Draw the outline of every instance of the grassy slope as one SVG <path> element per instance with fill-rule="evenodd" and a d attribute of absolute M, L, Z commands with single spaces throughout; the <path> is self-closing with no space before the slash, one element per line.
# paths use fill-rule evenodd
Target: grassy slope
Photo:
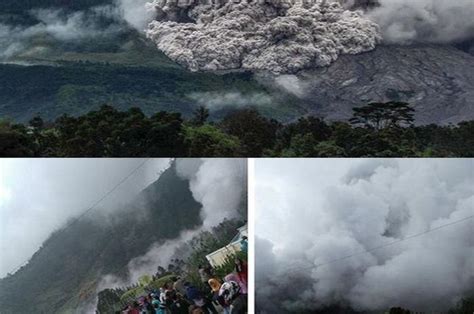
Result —
<path fill-rule="evenodd" d="M 251 73 L 238 72 L 222 74 L 202 73 L 191 73 L 170 60 L 142 37 L 134 38 L 132 33 L 120 39 L 125 41 L 119 45 L 105 43 L 103 49 L 81 51 L 77 46 L 56 47 L 52 44 L 47 53 L 17 57 L 14 61 L 20 64 L 0 64 L 0 117 L 8 117 L 16 121 L 25 122 L 38 113 L 48 120 L 64 114 L 76 115 L 83 114 L 104 104 L 111 104 L 121 109 L 137 106 L 149 114 L 162 110 L 181 112 L 185 116 L 190 116 L 197 106 L 196 101 L 190 97 L 194 93 L 210 93 L 224 94 L 228 92 L 238 92 L 244 95 L 265 95 L 273 99 L 272 103 L 256 104 L 265 115 L 281 119 L 289 119 L 304 112 L 296 99 L 269 89 L 257 82 Z M 214 118 L 221 118 L 231 107 L 214 110 Z"/>

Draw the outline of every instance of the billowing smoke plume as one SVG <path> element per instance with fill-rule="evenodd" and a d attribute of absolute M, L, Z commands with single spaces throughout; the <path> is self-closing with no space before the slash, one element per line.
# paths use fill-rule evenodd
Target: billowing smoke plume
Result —
<path fill-rule="evenodd" d="M 430 43 L 451 43 L 460 41 L 474 37 L 474 1 L 470 0 L 399 0 L 378 0 L 380 5 L 369 11 L 366 15 L 378 24 L 381 28 L 384 40 L 389 43 L 402 43 L 407 44 L 419 42 Z"/>
<path fill-rule="evenodd" d="M 269 1 L 217 1 L 207 4 L 197 1 L 162 1 L 156 0 L 149 6 L 156 11 L 157 20 L 150 24 L 147 34 L 167 56 L 192 71 L 205 71 L 241 69 L 279 73 L 293 73 L 306 68 L 329 65 L 342 54 L 356 54 L 374 49 L 380 39 L 377 25 L 362 16 L 360 12 L 346 10 L 335 0 L 320 0 L 301 2 L 273 0 Z"/>
<path fill-rule="evenodd" d="M 216 226 L 226 219 L 243 218 L 247 216 L 241 212 L 242 204 L 246 195 L 246 179 L 247 172 L 245 159 L 177 159 L 176 166 L 178 174 L 190 182 L 190 189 L 196 201 L 202 204 L 201 214 L 202 225 L 195 229 L 182 231 L 179 237 L 162 242 L 154 243 L 145 255 L 134 258 L 128 263 L 129 278 L 123 279 L 108 275 L 102 278 L 102 282 L 99 284 L 98 291 L 105 288 L 119 287 L 135 283 L 140 276 L 154 274 L 159 266 L 165 267 L 169 265 L 170 261 L 175 258 L 183 258 L 187 256 L 176 256 L 176 250 L 185 243 L 203 231 L 207 231 Z"/>
<path fill-rule="evenodd" d="M 116 3 L 119 10 L 119 15 L 130 25 L 142 33 L 146 29 L 148 24 L 154 19 L 154 13 L 150 10 L 147 9 L 146 5 L 148 2 L 148 0 L 117 0 Z"/>
<path fill-rule="evenodd" d="M 250 1 L 177 1 L 155 0 L 148 5 L 158 18 L 150 24 L 147 34 L 165 54 L 178 63 L 193 71 L 208 71 L 238 69 L 279 73 L 295 73 L 303 69 L 330 65 L 334 61 L 342 54 L 356 54 L 374 49 L 381 39 L 390 44 L 439 43 L 457 43 L 474 38 L 474 1 L 470 0 L 447 1 L 443 0 L 319 0 L 300 1 L 292 0 Z"/>
<path fill-rule="evenodd" d="M 474 288 L 474 223 L 472 219 L 439 229 L 434 229 L 474 215 L 474 160 L 338 160 L 290 161 L 273 161 L 267 166 L 261 165 L 269 161 L 257 162 L 257 226 L 256 274 L 257 308 L 263 313 L 301 312 L 336 305 L 362 311 L 382 311 L 394 306 L 408 308 L 414 311 L 441 312 L 452 306 Z M 372 249 L 394 241 L 398 243 L 374 250 Z"/>
<path fill-rule="evenodd" d="M 177 170 L 180 175 L 190 180 L 190 188 L 196 201 L 202 204 L 201 214 L 204 229 L 209 229 L 219 224 L 225 219 L 233 219 L 239 217 L 239 206 L 242 205 L 243 197 L 245 197 L 246 185 L 246 159 L 204 159 L 196 172 L 191 170 L 194 166 L 189 164 L 196 163 L 196 161 L 189 159 L 178 160 Z"/>

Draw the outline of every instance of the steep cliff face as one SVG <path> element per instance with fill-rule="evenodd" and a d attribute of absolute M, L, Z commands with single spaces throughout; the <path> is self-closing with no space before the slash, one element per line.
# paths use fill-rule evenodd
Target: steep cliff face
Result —
<path fill-rule="evenodd" d="M 301 78 L 307 86 L 307 92 L 304 97 L 309 113 L 323 116 L 332 120 L 341 120 L 348 119 L 352 114 L 352 108 L 372 102 L 387 101 L 394 100 L 407 102 L 413 105 L 416 110 L 416 123 L 421 124 L 435 123 L 440 124 L 456 123 L 466 120 L 474 120 L 474 57 L 468 53 L 450 46 L 430 45 L 420 45 L 416 46 L 381 46 L 371 52 L 354 56 L 344 56 L 329 67 L 316 69 L 302 73 Z"/>
<path fill-rule="evenodd" d="M 197 227 L 201 221 L 199 214 L 201 205 L 195 201 L 189 188 L 189 181 L 179 178 L 173 165 L 161 175 L 159 179 L 145 190 L 132 202 L 121 211 L 114 211 L 112 216 L 93 215 L 80 220 L 66 228 L 53 234 L 33 256 L 28 264 L 12 275 L 0 280 L 0 313 L 70 313 L 79 308 L 83 304 L 94 300 L 97 285 L 103 275 L 108 274 L 123 275 L 127 270 L 127 264 L 132 258 L 145 254 L 152 243 L 177 237 L 182 230 Z"/>

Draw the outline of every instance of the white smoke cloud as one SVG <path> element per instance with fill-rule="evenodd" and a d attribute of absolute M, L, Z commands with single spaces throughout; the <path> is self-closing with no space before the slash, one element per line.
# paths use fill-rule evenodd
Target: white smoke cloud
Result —
<path fill-rule="evenodd" d="M 454 222 L 474 214 L 474 160 L 297 160 L 257 161 L 257 218 L 257 263 L 256 267 L 257 305 L 262 313 L 300 312 L 306 309 L 315 309 L 330 305 L 349 305 L 357 311 L 382 311 L 394 306 L 409 308 L 413 311 L 435 312 L 444 311 L 474 288 L 474 262 L 473 221 L 470 220 L 366 253 L 361 252 Z"/>
<path fill-rule="evenodd" d="M 135 258 L 130 261 L 128 265 L 129 276 L 127 282 L 129 284 L 136 283 L 140 277 L 156 273 L 158 266 L 161 266 L 165 268 L 170 264 L 171 260 L 175 257 L 177 249 L 185 243 L 191 240 L 201 232 L 201 228 L 193 230 L 184 230 L 177 238 L 159 243 L 154 243 L 144 255 Z M 123 287 L 123 281 L 118 281 L 113 287 Z M 103 283 L 98 290 L 99 291 L 105 287 Z M 181 256 L 179 257 L 183 258 L 186 256 Z"/>
<path fill-rule="evenodd" d="M 295 75 L 280 75 L 276 76 L 274 80 L 277 87 L 282 89 L 288 93 L 292 94 L 300 98 L 301 98 L 307 95 L 309 90 L 310 85 L 308 81 L 306 81 L 299 77 Z"/>
<path fill-rule="evenodd" d="M 190 188 L 196 201 L 202 204 L 201 215 L 203 222 L 203 227 L 206 231 L 219 224 L 225 219 L 233 219 L 239 216 L 238 210 L 246 189 L 246 177 L 247 179 L 246 159 L 204 159 L 197 172 L 190 173 L 185 170 L 189 169 L 182 166 L 183 161 L 178 160 L 177 166 L 177 170 L 180 175 L 190 180 Z"/>
<path fill-rule="evenodd" d="M 2 254 L 0 261 L 0 277 L 4 276 L 30 257 L 50 235 L 54 231 L 64 226 L 68 220 L 82 213 L 96 201 L 102 197 L 144 160 L 140 159 L 105 159 L 1 159 L 0 164 L 0 247 Z M 95 212 L 103 212 L 107 210 L 113 210 L 130 201 L 144 188 L 157 179 L 159 172 L 168 167 L 169 159 L 155 159 L 149 161 L 112 194 L 101 202 Z"/>
<path fill-rule="evenodd" d="M 402 43 L 407 44 L 419 42 L 438 43 L 450 43 L 463 40 L 474 37 L 474 1 L 470 0 L 415 0 L 379 0 L 380 5 L 367 13 L 367 17 L 376 22 L 381 28 L 384 40 L 389 43 Z"/>
<path fill-rule="evenodd" d="M 226 219 L 242 218 L 239 210 L 242 202 L 246 195 L 246 182 L 247 178 L 246 159 L 177 159 L 176 164 L 178 175 L 190 181 L 190 189 L 196 201 L 202 204 L 201 213 L 202 225 L 195 229 L 182 231 L 179 237 L 152 244 L 146 253 L 131 260 L 128 265 L 128 278 L 118 278 L 112 275 L 107 275 L 102 278 L 97 291 L 107 288 L 121 287 L 135 283 L 141 276 L 155 273 L 158 266 L 167 267 L 172 259 L 175 258 L 176 250 L 185 243 L 203 231 L 208 231 Z"/>
<path fill-rule="evenodd" d="M 150 22 L 154 19 L 155 15 L 152 10 L 148 10 L 146 5 L 148 2 L 148 0 L 117 0 L 116 4 L 119 10 L 120 16 L 130 25 L 139 31 L 144 32 Z"/>
<path fill-rule="evenodd" d="M 191 99 L 198 105 L 204 106 L 211 110 L 219 110 L 228 107 L 236 108 L 240 108 L 262 106 L 266 106 L 270 105 L 274 102 L 271 96 L 267 94 L 261 93 L 251 93 L 243 94 L 240 92 L 236 91 L 234 92 L 205 92 L 193 93 L 189 95 L 190 100 Z"/>
<path fill-rule="evenodd" d="M 377 25 L 364 17 L 358 12 L 346 10 L 336 1 L 317 0 L 304 2 L 293 1 L 218 1 L 213 3 L 162 1 L 155 0 L 151 6 L 156 12 L 157 20 L 150 23 L 147 35 L 170 58 L 192 71 L 208 71 L 238 69 L 240 68 L 257 71 L 268 71 L 276 73 L 293 73 L 306 68 L 329 65 L 342 54 L 355 54 L 373 50 L 380 39 Z"/>

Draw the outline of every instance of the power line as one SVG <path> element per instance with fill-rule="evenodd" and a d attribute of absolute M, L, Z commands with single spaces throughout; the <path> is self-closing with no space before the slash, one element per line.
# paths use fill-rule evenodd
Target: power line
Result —
<path fill-rule="evenodd" d="M 338 258 L 319 264 L 308 267 L 302 267 L 297 270 L 295 268 L 295 272 L 307 269 L 316 268 L 348 259 L 358 255 L 369 253 L 379 249 L 394 245 L 407 240 L 422 236 L 427 234 L 444 228 L 450 226 L 461 223 L 470 219 L 474 218 L 474 214 L 470 216 L 466 217 L 459 220 L 454 221 L 428 230 L 415 234 L 393 241 L 359 252 Z"/>
<path fill-rule="evenodd" d="M 109 196 L 115 191 L 125 182 L 149 161 L 152 158 L 148 158 L 143 161 L 136 167 L 126 176 L 121 180 L 110 190 L 100 198 L 96 201 L 89 207 L 80 215 L 73 219 L 62 228 L 64 230 L 71 226 L 81 219 L 90 212 L 105 199 Z M 30 257 L 16 267 L 10 272 L 7 274 L 14 274 L 18 270 L 30 260 Z"/>

